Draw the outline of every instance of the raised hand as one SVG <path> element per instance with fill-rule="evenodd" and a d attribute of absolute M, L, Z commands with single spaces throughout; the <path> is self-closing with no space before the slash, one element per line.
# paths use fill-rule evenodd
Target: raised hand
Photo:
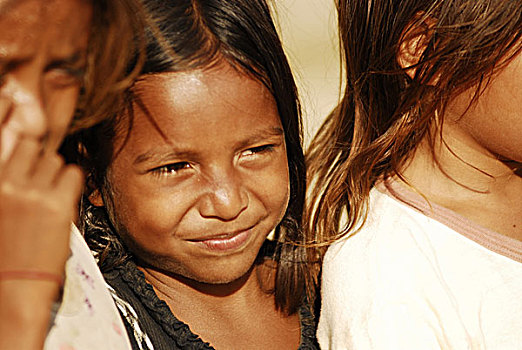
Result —
<path fill-rule="evenodd" d="M 9 318 L 12 323 L 0 322 L 0 335 L 11 327 L 21 329 L 35 319 L 48 320 L 51 303 L 58 297 L 64 272 L 65 263 L 69 255 L 69 235 L 71 222 L 75 215 L 83 177 L 79 168 L 71 165 L 65 165 L 61 157 L 53 152 L 42 153 L 42 144 L 33 138 L 21 138 L 17 144 L 10 157 L 4 164 L 0 164 L 0 314 L 3 319 Z M 41 344 L 44 338 L 34 339 L 27 337 L 27 349 L 34 348 L 33 344 Z M 0 337 L 0 349 L 9 348 Z M 46 330 L 34 334 L 44 335 Z M 46 322 L 42 322 L 41 327 L 47 327 Z"/>

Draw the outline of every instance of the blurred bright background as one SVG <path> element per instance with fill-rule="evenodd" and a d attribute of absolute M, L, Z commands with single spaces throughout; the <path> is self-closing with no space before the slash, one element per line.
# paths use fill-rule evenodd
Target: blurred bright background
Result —
<path fill-rule="evenodd" d="M 336 15 L 334 5 L 334 0 L 272 0 L 275 9 L 274 18 L 279 27 L 284 47 L 291 64 L 298 86 L 302 105 L 305 128 L 305 144 L 309 143 L 324 118 L 339 101 L 340 91 L 338 40 L 336 28 Z"/>

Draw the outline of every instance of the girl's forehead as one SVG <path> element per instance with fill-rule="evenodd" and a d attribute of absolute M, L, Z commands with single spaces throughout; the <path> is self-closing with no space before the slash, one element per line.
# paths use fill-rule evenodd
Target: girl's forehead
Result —
<path fill-rule="evenodd" d="M 60 55 L 66 55 L 77 47 L 86 45 L 89 30 L 92 7 L 90 3 L 83 0 L 30 0 L 0 1 L 0 57 L 6 57 L 13 56 L 13 58 L 30 58 L 39 51 L 51 56 Z"/>
<path fill-rule="evenodd" d="M 221 62 L 220 64 L 207 68 L 176 72 L 168 72 L 148 74 L 139 78 L 133 89 L 134 93 L 145 95 L 150 92 L 157 93 L 159 90 L 167 93 L 175 93 L 180 96 L 198 98 L 205 93 L 210 94 L 228 90 L 232 91 L 241 86 L 245 86 L 250 92 L 254 92 L 251 87 L 256 86 L 258 90 L 255 94 L 272 95 L 261 82 L 246 73 L 242 72 L 226 62 Z"/>
<path fill-rule="evenodd" d="M 246 140 L 254 139 L 256 135 L 266 133 L 266 130 L 282 129 L 276 103 L 272 95 L 262 83 L 230 67 L 225 66 L 209 70 L 199 70 L 177 73 L 164 73 L 145 76 L 135 85 L 133 93 L 132 124 L 127 144 L 128 148 L 143 148 L 168 144 L 185 145 L 185 148 L 213 145 L 217 147 L 239 144 Z"/>
<path fill-rule="evenodd" d="M 277 113 L 275 101 L 272 95 L 264 85 L 250 76 L 240 72 L 228 65 L 223 65 L 212 69 L 196 70 L 185 72 L 171 72 L 149 75 L 143 78 L 135 85 L 133 105 L 138 112 L 148 112 L 153 115 L 171 119 L 178 123 L 189 120 L 191 116 L 198 116 L 198 119 L 206 119 L 210 122 L 216 118 L 212 118 L 212 114 L 223 113 L 234 115 L 242 114 L 253 115 L 264 113 Z"/>

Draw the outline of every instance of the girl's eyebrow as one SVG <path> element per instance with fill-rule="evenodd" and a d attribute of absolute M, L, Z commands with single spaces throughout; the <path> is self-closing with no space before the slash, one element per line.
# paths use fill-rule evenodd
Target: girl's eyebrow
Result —
<path fill-rule="evenodd" d="M 252 135 L 239 142 L 237 145 L 237 148 L 241 148 L 249 146 L 256 143 L 264 141 L 271 138 L 283 136 L 285 131 L 279 126 L 275 127 L 270 127 L 266 129 L 262 130 L 255 130 Z"/>
<path fill-rule="evenodd" d="M 81 64 L 85 64 L 87 59 L 87 50 L 82 48 L 77 50 L 72 54 L 66 57 L 60 58 L 55 58 L 49 63 L 48 67 L 52 68 L 57 67 L 69 65 L 71 66 Z"/>
<path fill-rule="evenodd" d="M 151 162 L 152 163 L 160 163 L 170 161 L 173 159 L 189 158 L 193 158 L 197 157 L 197 153 L 189 150 L 177 150 L 173 144 L 168 150 L 164 149 L 153 149 L 140 154 L 134 159 L 133 164 L 135 166 L 145 163 Z M 240 148 L 247 147 L 253 144 L 264 141 L 271 138 L 284 136 L 284 130 L 278 126 L 276 127 L 272 127 L 262 130 L 257 130 L 249 136 L 237 144 L 236 148 Z"/>
<path fill-rule="evenodd" d="M 137 156 L 133 163 L 134 166 L 149 162 L 154 163 L 161 163 L 169 161 L 173 159 L 186 158 L 191 158 L 195 157 L 196 153 L 189 151 L 178 151 L 174 149 L 170 148 L 165 152 L 161 149 L 156 149 L 150 150 Z"/>
<path fill-rule="evenodd" d="M 46 65 L 46 70 L 64 66 L 72 66 L 80 64 L 82 65 L 85 64 L 87 57 L 87 50 L 82 48 L 77 50 L 73 53 L 65 57 L 59 57 L 51 58 L 50 62 Z M 7 71 L 34 60 L 33 53 L 26 54 L 24 53 L 21 54 L 16 52 L 12 53 L 8 52 L 0 52 L 0 65 Z"/>

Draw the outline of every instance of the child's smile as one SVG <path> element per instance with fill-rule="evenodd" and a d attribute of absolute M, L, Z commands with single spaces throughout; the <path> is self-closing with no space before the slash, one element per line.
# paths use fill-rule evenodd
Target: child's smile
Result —
<path fill-rule="evenodd" d="M 222 251 L 222 252 L 236 250 L 240 248 L 252 237 L 253 233 L 253 226 L 246 229 L 224 234 L 213 235 L 207 236 L 200 238 L 188 240 L 190 241 L 204 246 L 211 250 Z"/>
<path fill-rule="evenodd" d="M 221 64 L 207 70 L 198 70 L 185 73 L 165 73 L 146 76 L 135 85 L 134 119 L 127 139 L 123 133 L 127 125 L 122 125 L 115 140 L 115 153 L 108 172 L 108 205 L 117 229 L 124 240 L 139 260 L 153 267 L 206 283 L 225 283 L 239 278 L 250 269 L 267 235 L 281 220 L 286 210 L 289 194 L 289 177 L 284 134 L 274 99 L 262 84 L 226 64 Z"/>

